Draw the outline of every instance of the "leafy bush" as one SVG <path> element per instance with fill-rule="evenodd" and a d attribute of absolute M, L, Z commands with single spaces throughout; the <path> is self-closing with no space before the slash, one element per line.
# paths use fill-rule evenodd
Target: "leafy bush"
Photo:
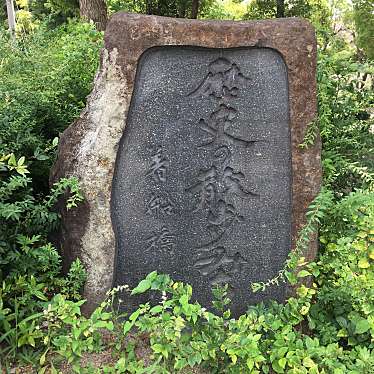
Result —
<path fill-rule="evenodd" d="M 373 44 L 374 32 L 374 3 L 370 0 L 353 0 L 353 16 L 357 33 L 356 37 L 356 41 L 357 45 L 365 51 L 365 53 L 369 59 L 374 60 L 374 48 Z"/>
<path fill-rule="evenodd" d="M 66 23 L 69 18 L 77 18 L 79 15 L 79 0 L 29 0 L 28 3 L 32 14 L 34 18 L 47 22 L 48 27 L 54 27 L 61 24 Z"/>
<path fill-rule="evenodd" d="M 61 260 L 57 251 L 47 240 L 48 233 L 55 228 L 58 222 L 58 214 L 50 211 L 58 197 L 69 188 L 71 194 L 68 200 L 68 208 L 74 207 L 82 198 L 75 179 L 63 179 L 53 187 L 50 195 L 39 201 L 34 196 L 30 185 L 31 179 L 26 176 L 29 172 L 26 167 L 24 156 L 17 160 L 13 154 L 0 156 L 0 218 L 2 223 L 0 229 L 0 343 L 7 343 L 2 355 L 15 353 L 18 348 L 26 344 L 35 345 L 35 338 L 40 336 L 40 331 L 37 331 L 33 316 L 42 310 L 44 304 L 57 292 L 61 292 L 70 298 L 76 299 L 80 298 L 79 292 L 85 277 L 85 273 L 81 264 L 77 261 L 73 264 L 67 277 L 61 277 Z"/>
<path fill-rule="evenodd" d="M 328 2 L 324 0 L 285 0 L 284 5 L 285 17 L 298 17 L 305 18 L 311 21 L 311 22 L 317 30 L 318 36 L 322 36 L 323 33 L 331 31 L 331 26 L 332 22 L 331 18 L 332 14 L 331 5 L 329 6 Z M 255 0 L 247 3 L 247 11 L 243 19 L 270 19 L 276 17 L 277 9 L 277 0 Z"/>
<path fill-rule="evenodd" d="M 317 263 L 308 264 L 307 268 L 316 275 L 318 281 L 309 287 L 302 285 L 297 288 L 297 297 L 292 297 L 284 304 L 273 303 L 250 307 L 247 313 L 236 319 L 230 319 L 229 301 L 226 295 L 227 288 L 214 289 L 216 314 L 208 311 L 196 302 L 191 302 L 192 286 L 171 280 L 169 276 L 152 272 L 131 291 L 126 285 L 110 291 L 108 299 L 88 319 L 80 315 L 80 306 L 82 302 L 74 303 L 57 294 L 41 316 L 39 322 L 44 328 L 44 347 L 39 354 L 42 371 L 52 367 L 55 373 L 62 360 L 69 362 L 76 373 L 102 372 L 107 373 L 171 373 L 197 366 L 210 373 L 270 373 L 320 373 L 353 374 L 372 373 L 374 369 L 374 353 L 370 335 L 374 333 L 373 322 L 355 314 L 347 321 L 348 330 L 344 327 L 331 329 L 331 321 L 324 320 L 327 301 L 324 297 L 323 277 L 334 268 L 343 268 L 346 261 L 343 257 L 331 264 L 323 260 L 331 260 L 324 258 Z M 162 301 L 157 305 L 143 304 L 123 321 L 113 309 L 113 300 L 120 291 L 122 299 L 132 297 L 126 291 L 133 295 L 151 291 L 160 293 Z M 356 304 L 353 297 L 362 299 L 362 294 L 357 295 L 356 290 L 349 291 L 349 285 L 343 283 L 348 279 L 342 274 L 335 272 L 340 281 L 333 287 L 327 287 L 336 306 L 343 301 L 338 295 L 342 292 L 350 292 L 352 297 L 344 300 L 348 309 Z M 109 349 L 112 353 L 112 365 L 100 365 L 100 371 L 92 366 L 83 367 L 81 361 L 84 356 Z M 138 350 L 148 345 L 147 357 L 139 357 Z M 336 318 L 336 326 L 345 326 L 345 319 L 341 315 Z M 368 275 L 358 266 L 359 278 Z M 110 335 L 109 343 L 102 340 L 106 333 Z M 359 263 L 361 254 L 354 256 L 354 262 Z M 361 234 L 351 238 L 359 241 Z M 351 333 L 351 337 L 347 339 L 347 330 Z M 305 277 L 305 271 L 298 276 Z M 307 322 L 309 329 L 304 329 Z M 46 352 L 51 353 L 46 359 Z"/>
<path fill-rule="evenodd" d="M 321 230 L 320 240 L 323 244 L 320 257 L 318 262 L 310 265 L 319 287 L 315 304 L 311 307 L 310 326 L 317 331 L 323 344 L 339 342 L 343 346 L 353 346 L 364 345 L 370 348 L 374 348 L 374 193 L 366 193 L 357 192 L 351 194 L 334 206 Z"/>
<path fill-rule="evenodd" d="M 70 299 L 79 299 L 86 272 L 78 260 L 73 264 L 67 277 L 61 275 L 61 259 L 56 249 L 48 242 L 47 237 L 58 225 L 58 213 L 51 211 L 59 196 L 69 190 L 68 208 L 72 207 L 82 199 L 76 179 L 63 179 L 48 192 L 48 173 L 57 143 L 56 135 L 67 127 L 78 115 L 85 104 L 86 95 L 90 92 L 93 78 L 98 62 L 98 53 L 102 43 L 102 34 L 95 31 L 90 24 L 70 23 L 50 31 L 43 24 L 31 35 L 20 34 L 15 44 L 8 40 L 8 35 L 0 30 L 0 73 L 2 77 L 0 88 L 0 206 L 0 313 L 0 357 L 23 357 L 24 352 L 31 352 L 24 347 L 37 345 L 44 336 L 37 324 L 44 306 L 57 292 Z M 26 158 L 20 155 L 25 155 L 30 160 L 26 168 Z"/>
<path fill-rule="evenodd" d="M 320 115 L 321 123 L 321 131 L 324 143 L 324 163 L 326 170 L 331 159 L 338 163 L 335 168 L 339 170 L 334 186 L 341 188 L 344 184 L 349 185 L 350 182 L 338 180 L 342 178 L 349 178 L 352 182 L 351 188 L 356 187 L 369 187 L 374 183 L 373 175 L 369 176 L 368 170 L 374 170 L 374 160 L 372 156 L 374 149 L 374 136 L 369 131 L 374 122 L 370 115 L 369 108 L 374 104 L 374 95 L 368 78 L 373 72 L 373 68 L 368 64 L 361 63 L 324 56 L 320 60 L 319 85 L 320 91 L 319 95 L 321 111 Z M 358 178 L 360 184 L 355 185 L 353 180 Z M 335 178 L 330 173 L 330 178 Z M 334 97 L 333 102 L 330 97 Z"/>
<path fill-rule="evenodd" d="M 369 63 L 355 62 L 352 55 L 349 51 L 343 55 L 337 52 L 320 54 L 318 64 L 318 89 L 319 111 L 318 120 L 311 125 L 303 145 L 304 148 L 315 141 L 315 129 L 320 128 L 323 148 L 322 153 L 322 161 L 324 173 L 324 184 L 329 187 L 339 196 L 346 195 L 358 188 L 374 190 L 374 135 L 372 131 L 374 123 L 370 110 L 374 102 L 374 92 L 372 88 L 371 77 L 373 73 L 373 68 Z"/>
<path fill-rule="evenodd" d="M 94 74 L 97 68 L 99 51 L 102 44 L 102 34 L 94 30 L 90 24 L 71 23 L 50 31 L 43 25 L 34 33 L 18 39 L 16 44 L 12 43 L 5 32 L 0 30 L 0 76 L 2 77 L 0 85 L 0 152 L 5 154 L 13 152 L 19 157 L 23 155 L 30 159 L 36 159 L 43 160 L 42 151 L 47 147 L 51 145 L 51 141 L 71 123 L 79 114 L 85 104 L 85 100 L 91 89 Z M 37 168 L 30 167 L 34 182 L 40 184 L 46 192 L 50 162 L 45 161 L 38 164 Z"/>

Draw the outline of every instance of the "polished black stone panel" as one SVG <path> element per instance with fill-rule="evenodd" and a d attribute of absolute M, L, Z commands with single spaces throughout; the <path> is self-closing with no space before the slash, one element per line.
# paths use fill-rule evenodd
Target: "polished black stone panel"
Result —
<path fill-rule="evenodd" d="M 112 191 L 112 219 L 117 241 L 117 254 L 115 266 L 115 285 L 126 284 L 134 286 L 152 270 L 169 274 L 173 279 L 188 282 L 193 286 L 194 296 L 204 306 L 210 307 L 212 285 L 229 283 L 234 316 L 244 312 L 249 304 L 268 299 L 284 300 L 285 286 L 272 288 L 264 293 L 251 294 L 249 283 L 274 277 L 283 265 L 291 247 L 291 218 L 292 214 L 291 191 L 292 182 L 287 75 L 287 68 L 280 54 L 271 49 L 262 48 L 209 49 L 190 47 L 169 47 L 151 48 L 143 54 L 139 62 L 129 116 L 118 151 Z"/>

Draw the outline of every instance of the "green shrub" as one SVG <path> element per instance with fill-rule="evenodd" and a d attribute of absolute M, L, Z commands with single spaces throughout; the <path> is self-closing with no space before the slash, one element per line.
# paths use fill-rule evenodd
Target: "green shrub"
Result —
<path fill-rule="evenodd" d="M 55 293 L 60 292 L 73 299 L 80 299 L 79 293 L 85 278 L 85 273 L 81 263 L 77 260 L 72 266 L 69 274 L 65 278 L 61 274 L 61 260 L 57 251 L 47 240 L 48 233 L 57 227 L 58 219 L 58 214 L 51 211 L 58 197 L 68 189 L 70 193 L 68 200 L 68 208 L 75 206 L 82 198 L 75 179 L 63 179 L 52 188 L 50 195 L 40 200 L 35 197 L 30 186 L 31 181 L 23 156 L 17 160 L 13 154 L 0 156 L 0 219 L 2 223 L 0 229 L 0 347 L 5 347 L 0 353 L 5 356 L 15 354 L 17 349 L 27 344 L 34 346 L 36 339 L 42 336 L 35 323 L 34 319 L 38 317 L 44 305 Z"/>
<path fill-rule="evenodd" d="M 85 272 L 79 260 L 75 261 L 66 277 L 61 275 L 61 259 L 57 251 L 46 238 L 58 226 L 59 216 L 52 209 L 59 196 L 70 190 L 67 208 L 71 208 L 82 199 L 76 179 L 63 179 L 48 192 L 48 174 L 58 140 L 56 136 L 68 126 L 79 114 L 91 89 L 94 74 L 97 67 L 99 50 L 102 43 L 102 34 L 95 31 L 91 25 L 73 22 L 50 31 L 43 23 L 32 35 L 20 34 L 14 44 L 10 41 L 6 32 L 0 31 L 0 159 L 0 356 L 7 359 L 25 357 L 33 352 L 26 347 L 39 345 L 44 336 L 38 323 L 45 305 L 55 294 L 59 293 L 72 300 L 80 298 L 80 291 L 85 278 Z M 26 157 L 29 161 L 26 168 Z"/>
<path fill-rule="evenodd" d="M 43 25 L 35 32 L 18 39 L 15 44 L 11 42 L 4 31 L 0 31 L 0 152 L 5 154 L 13 152 L 20 158 L 21 154 L 31 160 L 36 159 L 43 160 L 42 151 L 50 145 L 51 141 L 71 123 L 77 117 L 84 106 L 86 98 L 92 87 L 93 78 L 98 65 L 99 50 L 102 44 L 102 34 L 94 30 L 90 24 L 71 23 L 50 31 Z M 50 161 L 39 162 L 37 168 L 30 167 L 34 182 L 40 184 L 46 192 Z"/>
<path fill-rule="evenodd" d="M 373 72 L 373 68 L 367 63 L 355 62 L 352 55 L 341 55 L 337 54 L 320 54 L 318 65 L 318 88 L 319 110 L 318 123 L 320 127 L 323 147 L 322 160 L 324 171 L 324 183 L 333 189 L 335 193 L 345 195 L 358 188 L 368 188 L 374 192 L 374 135 L 370 130 L 374 123 L 370 110 L 374 103 L 374 93 L 370 76 Z"/>
<path fill-rule="evenodd" d="M 357 192 L 351 194 L 335 205 L 329 213 L 321 230 L 320 240 L 322 244 L 321 253 L 318 262 L 310 265 L 319 287 L 315 302 L 311 309 L 310 326 L 317 332 L 323 344 L 339 342 L 341 346 L 358 346 L 363 345 L 369 348 L 374 348 L 374 193 L 362 192 Z"/>
<path fill-rule="evenodd" d="M 368 321 L 356 315 L 349 319 L 350 314 L 343 314 L 353 325 L 354 344 L 347 345 L 347 335 L 329 330 L 329 322 L 323 320 L 326 300 L 320 299 L 318 282 L 309 287 L 302 285 L 297 288 L 297 297 L 289 298 L 285 304 L 271 303 L 267 305 L 260 304 L 249 308 L 248 312 L 237 319 L 230 319 L 229 301 L 226 295 L 227 288 L 214 289 L 216 311 L 220 314 L 212 313 L 191 300 L 192 287 L 181 282 L 174 282 L 169 276 L 152 272 L 131 291 L 125 285 L 109 292 L 109 299 L 100 306 L 89 319 L 80 316 L 80 303 L 73 303 L 58 295 L 53 299 L 39 322 L 47 327 L 43 332 L 48 338 L 44 340 L 45 352 L 54 353 L 47 361 L 44 353 L 40 358 L 42 369 L 57 368 L 62 358 L 71 363 L 74 373 L 172 373 L 198 366 L 210 373 L 266 373 L 317 374 L 371 374 L 374 369 L 374 351 L 370 336 L 374 331 L 373 326 L 367 326 Z M 157 305 L 143 304 L 122 322 L 113 309 L 113 298 L 119 294 L 125 303 L 130 296 L 127 291 L 133 295 L 151 291 L 160 293 L 161 302 Z M 82 355 L 108 350 L 112 351 L 113 363 L 96 369 L 92 366 L 82 367 Z M 322 275 L 331 265 L 322 260 L 308 266 L 309 271 L 314 272 L 319 280 L 318 270 Z M 336 306 L 340 300 L 339 293 L 348 286 L 341 283 L 332 288 Z M 137 352 L 145 343 L 148 348 L 147 355 L 140 358 Z M 113 337 L 106 343 L 101 339 L 106 333 Z M 342 314 L 336 321 L 344 325 Z M 344 265 L 342 258 L 338 266 Z M 352 292 L 359 299 L 363 297 Z M 309 321 L 309 329 L 304 328 Z M 355 257 L 356 262 L 361 254 Z"/>

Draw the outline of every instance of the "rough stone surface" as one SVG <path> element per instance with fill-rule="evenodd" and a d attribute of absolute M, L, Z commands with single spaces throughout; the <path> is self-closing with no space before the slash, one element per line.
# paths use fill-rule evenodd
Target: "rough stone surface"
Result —
<path fill-rule="evenodd" d="M 120 280 L 125 273 L 130 274 L 132 270 L 124 261 L 131 250 L 121 236 L 126 237 L 118 229 L 116 221 L 133 202 L 118 199 L 115 191 L 119 182 L 127 178 L 126 174 L 117 173 L 112 187 L 116 158 L 125 126 L 129 126 L 122 141 L 117 166 L 126 161 L 126 152 L 132 152 L 132 144 L 126 145 L 126 139 L 142 135 L 141 130 L 131 129 L 136 120 L 136 111 L 128 115 L 135 82 L 141 87 L 142 69 L 152 69 L 152 47 L 177 46 L 170 56 L 186 53 L 188 58 L 201 59 L 201 66 L 192 67 L 183 92 L 199 88 L 193 84 L 203 81 L 211 67 L 215 73 L 221 69 L 222 61 L 214 65 L 208 65 L 220 57 L 215 55 L 221 49 L 241 48 L 244 57 L 236 56 L 237 51 L 224 52 L 223 58 L 238 65 L 244 75 L 250 77 L 250 66 L 262 66 L 253 56 L 257 53 L 260 59 L 267 53 L 265 62 L 277 55 L 278 63 L 270 64 L 271 75 L 277 76 L 277 89 L 269 97 L 270 102 L 279 104 L 280 124 L 288 123 L 289 130 L 282 125 L 274 134 L 290 139 L 290 147 L 287 152 L 287 145 L 274 149 L 269 157 L 278 160 L 282 170 L 279 185 L 287 201 L 287 192 L 290 188 L 291 205 L 279 198 L 283 208 L 292 207 L 291 224 L 291 242 L 294 247 L 298 232 L 305 222 L 305 210 L 319 190 L 321 175 L 319 138 L 313 147 L 303 150 L 298 146 L 302 141 L 308 125 L 316 117 L 316 84 L 315 80 L 316 50 L 314 31 L 308 22 L 298 19 L 288 19 L 252 22 L 198 21 L 119 13 L 113 16 L 107 27 L 100 69 L 95 81 L 95 87 L 88 100 L 87 107 L 78 120 L 63 133 L 59 148 L 59 157 L 51 176 L 52 182 L 63 176 L 78 176 L 87 202 L 79 208 L 70 212 L 62 211 L 63 221 L 61 239 L 65 269 L 76 256 L 81 258 L 88 270 L 88 279 L 83 292 L 88 301 L 85 312 L 90 312 L 105 296 L 106 291 L 113 285 L 116 251 L 115 227 L 123 257 L 118 253 L 118 263 L 121 269 L 116 278 Z M 244 176 L 243 184 L 246 192 L 267 196 L 268 192 L 261 164 L 249 159 L 247 152 L 266 150 L 269 143 L 259 141 L 243 148 L 237 160 L 233 158 L 231 174 L 241 171 Z M 216 106 L 212 96 L 196 98 L 191 95 L 186 99 L 196 103 L 196 109 L 183 124 L 187 127 L 194 126 L 189 147 L 193 147 L 203 154 L 207 149 L 198 146 L 198 133 L 204 125 L 200 120 L 208 121 Z M 234 101 L 239 114 L 227 133 L 249 142 L 254 134 L 260 140 L 265 136 L 257 125 L 251 134 L 243 130 L 243 124 L 253 119 L 248 113 L 241 117 L 246 104 L 251 111 L 250 103 L 240 103 L 241 92 Z M 284 233 L 281 252 L 250 260 L 262 266 L 268 256 L 268 274 L 274 272 L 285 254 L 288 221 L 281 219 L 285 227 L 277 230 Z M 193 165 L 188 165 L 185 182 L 194 182 L 193 176 L 214 161 L 211 155 L 205 154 Z M 146 153 L 144 147 L 143 160 L 139 163 L 146 171 L 158 158 L 158 149 Z M 262 197 L 251 196 L 243 206 L 251 210 Z M 248 86 L 244 84 L 242 90 L 254 100 L 256 95 L 249 89 L 257 84 L 254 79 Z M 313 241 L 306 256 L 312 258 L 316 254 L 317 242 Z M 244 240 L 252 238 L 253 228 L 246 233 L 240 233 L 242 246 Z M 129 182 L 143 171 L 132 172 L 128 166 Z M 133 96 L 133 106 L 139 105 L 143 95 Z M 276 237 L 277 233 L 270 232 L 257 240 Z M 291 158 L 291 174 L 287 174 L 287 157 Z M 192 47 L 211 48 L 199 54 Z M 178 209 L 184 209 L 188 204 L 177 202 Z M 196 191 L 192 191 L 190 207 L 196 197 Z M 288 110 L 284 98 L 288 86 Z M 156 117 L 163 103 L 157 103 Z M 173 113 L 169 102 L 165 112 Z M 187 149 L 188 160 L 192 160 L 192 153 Z M 287 70 L 287 82 L 284 84 L 284 70 Z M 149 58 L 143 58 L 139 68 L 138 63 L 143 54 Z M 268 177 L 275 179 L 272 168 Z M 182 68 L 185 61 L 184 56 L 179 63 Z M 144 143 L 153 139 L 150 133 Z M 269 112 L 258 111 L 259 117 Z M 154 253 L 149 255 L 149 262 L 155 257 Z M 113 224 L 111 214 L 111 203 L 113 207 Z M 259 280 L 264 269 L 259 269 Z M 204 53 L 210 54 L 207 62 Z M 161 58 L 165 58 L 165 53 L 159 53 Z M 184 266 L 178 259 L 177 266 Z M 136 79 L 137 68 L 140 81 Z M 270 87 L 274 78 L 269 78 Z M 287 187 L 286 179 L 292 184 Z M 205 243 L 199 239 L 196 244 Z"/>

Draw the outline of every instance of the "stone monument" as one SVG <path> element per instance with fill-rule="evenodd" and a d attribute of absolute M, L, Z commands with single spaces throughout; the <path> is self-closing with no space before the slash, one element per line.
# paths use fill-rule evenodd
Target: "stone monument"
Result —
<path fill-rule="evenodd" d="M 272 278 L 281 269 L 289 252 L 295 244 L 299 230 L 305 222 L 306 209 L 319 190 L 321 177 L 320 142 L 305 150 L 299 148 L 308 126 L 316 117 L 316 46 L 313 28 L 305 20 L 289 19 L 249 22 L 199 21 L 120 13 L 113 16 L 105 33 L 105 43 L 94 89 L 80 118 L 63 133 L 60 143 L 58 160 L 52 173 L 52 181 L 64 176 L 78 176 L 86 202 L 70 212 L 62 211 L 61 242 L 65 268 L 78 256 L 89 271 L 84 291 L 88 313 L 104 298 L 107 290 L 120 283 L 134 286 L 153 270 L 168 274 L 174 279 L 190 283 L 194 290 L 194 298 L 205 306 L 210 307 L 212 285 L 228 283 L 234 316 L 244 312 L 249 304 L 268 299 L 284 300 L 288 291 L 285 285 L 255 295 L 250 292 L 249 283 Z M 317 244 L 312 240 L 307 257 L 314 258 Z M 140 300 L 134 298 L 125 303 L 132 309 Z"/>

